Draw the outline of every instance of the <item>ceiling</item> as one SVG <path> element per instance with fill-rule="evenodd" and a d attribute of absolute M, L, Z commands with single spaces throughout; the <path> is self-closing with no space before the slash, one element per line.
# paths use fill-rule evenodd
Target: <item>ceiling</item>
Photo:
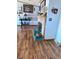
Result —
<path fill-rule="evenodd" d="M 34 5 L 39 6 L 39 4 L 40 0 L 18 0 L 18 2 L 20 2 L 30 4 Z"/>

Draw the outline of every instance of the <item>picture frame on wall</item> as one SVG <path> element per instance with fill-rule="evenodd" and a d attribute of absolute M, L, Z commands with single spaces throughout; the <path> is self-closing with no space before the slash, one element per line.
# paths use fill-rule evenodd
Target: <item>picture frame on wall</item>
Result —
<path fill-rule="evenodd" d="M 34 10 L 33 5 L 29 5 L 23 4 L 23 12 L 32 13 L 33 13 L 33 8 Z"/>

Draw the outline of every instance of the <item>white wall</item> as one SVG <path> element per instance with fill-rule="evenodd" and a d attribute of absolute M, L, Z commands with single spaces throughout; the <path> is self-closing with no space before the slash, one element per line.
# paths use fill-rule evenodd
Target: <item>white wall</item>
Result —
<path fill-rule="evenodd" d="M 39 17 L 38 18 L 38 22 L 42 23 L 42 35 L 44 35 L 44 31 L 45 23 L 45 16 L 41 16 Z"/>
<path fill-rule="evenodd" d="M 23 8 L 23 3 L 17 2 L 17 13 L 20 9 L 21 11 L 21 6 Z M 19 18 L 18 14 L 17 17 L 17 25 L 20 25 Z M 24 9 L 22 9 L 22 10 L 23 10 Z M 21 14 L 21 16 L 22 16 L 22 15 Z"/>
<path fill-rule="evenodd" d="M 62 1 L 58 0 L 49 0 L 49 3 L 47 15 L 46 24 L 45 35 L 45 39 L 55 39 L 56 37 L 57 28 L 59 23 L 60 17 L 60 8 L 61 4 L 60 6 L 61 3 L 60 2 Z M 53 14 L 51 11 L 51 10 L 53 7 L 58 8 L 58 13 L 57 14 Z M 52 21 L 49 21 L 49 18 L 52 18 Z"/>

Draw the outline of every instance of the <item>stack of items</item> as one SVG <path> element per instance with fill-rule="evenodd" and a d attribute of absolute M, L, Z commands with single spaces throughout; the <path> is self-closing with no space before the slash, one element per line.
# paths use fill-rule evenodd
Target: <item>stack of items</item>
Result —
<path fill-rule="evenodd" d="M 41 23 L 38 23 L 38 27 L 36 28 L 34 28 L 34 35 L 33 33 L 34 40 L 43 40 L 44 38 L 41 32 L 42 27 Z"/>

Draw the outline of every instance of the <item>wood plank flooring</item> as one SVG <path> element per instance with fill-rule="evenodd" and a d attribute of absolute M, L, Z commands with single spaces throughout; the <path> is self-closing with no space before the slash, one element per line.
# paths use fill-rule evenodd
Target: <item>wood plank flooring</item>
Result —
<path fill-rule="evenodd" d="M 56 42 L 55 44 L 54 40 L 50 40 L 46 41 L 45 40 L 41 41 L 34 41 L 33 37 L 32 36 L 32 30 L 27 30 L 23 31 L 19 30 L 17 33 L 17 59 L 61 59 L 61 49 L 57 47 Z"/>

